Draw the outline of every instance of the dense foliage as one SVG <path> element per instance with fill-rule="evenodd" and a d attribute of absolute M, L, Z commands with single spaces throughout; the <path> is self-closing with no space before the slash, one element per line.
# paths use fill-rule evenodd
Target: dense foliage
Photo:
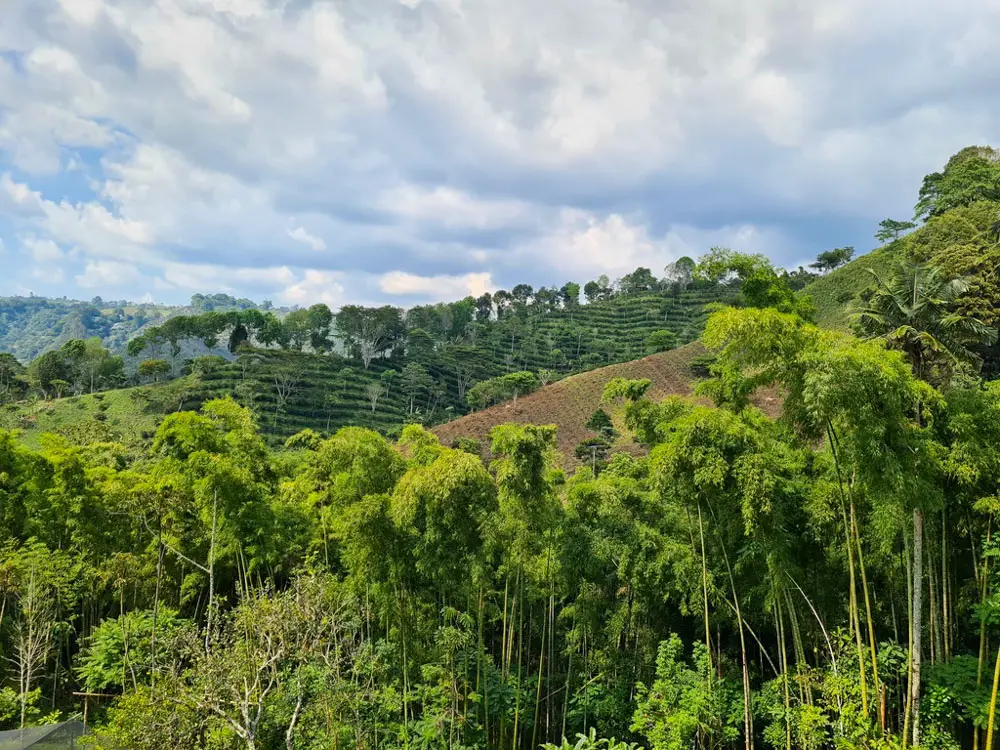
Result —
<path fill-rule="evenodd" d="M 22 362 L 28 362 L 43 352 L 58 348 L 73 339 L 99 338 L 104 346 L 117 353 L 122 353 L 128 340 L 148 326 L 161 324 L 172 316 L 184 314 L 197 314 L 215 310 L 248 309 L 256 306 L 250 300 L 237 299 L 225 294 L 204 295 L 196 293 L 188 306 L 180 307 L 125 301 L 106 301 L 97 296 L 89 302 L 31 296 L 0 298 L 0 351 L 11 353 Z"/>
<path fill-rule="evenodd" d="M 668 269 L 669 296 L 699 286 L 740 290 L 709 316 L 701 339 L 713 354 L 694 398 L 651 399 L 649 380 L 612 379 L 586 424 L 596 437 L 576 449 L 585 465 L 567 476 L 554 449 L 556 426 L 502 424 L 492 429 L 489 446 L 443 445 L 417 422 L 420 406 L 433 404 L 436 364 L 452 346 L 460 367 L 495 345 L 506 352 L 509 321 L 563 318 L 649 295 L 660 282 L 641 269 L 615 285 L 600 279 L 583 287 L 591 304 L 575 307 L 576 284 L 541 296 L 523 287 L 468 314 L 475 340 L 440 339 L 452 308 L 306 310 L 279 317 L 262 310 L 211 311 L 148 331 L 134 348 L 150 381 L 172 373 L 172 348 L 191 336 L 241 352 L 234 363 L 217 354 L 191 360 L 179 381 L 136 389 L 135 405 L 163 394 L 173 403 L 145 441 L 123 442 L 101 427 L 46 437 L 29 449 L 14 430 L 0 435 L 0 730 L 54 721 L 86 706 L 95 748 L 441 748 L 717 750 L 721 748 L 993 748 L 1000 672 L 1000 606 L 994 521 L 1000 520 L 1000 382 L 981 377 L 998 338 L 989 269 L 960 278 L 943 260 L 971 245 L 991 253 L 992 235 L 960 232 L 972 219 L 985 224 L 991 172 L 958 159 L 974 190 L 946 171 L 921 193 L 927 222 L 913 231 L 887 221 L 880 231 L 895 232 L 890 261 L 868 273 L 845 332 L 815 326 L 812 303 L 763 258 L 714 248 L 699 263 L 678 261 Z M 268 446 L 261 428 L 291 402 L 303 362 L 322 363 L 353 389 L 362 388 L 373 415 L 390 398 L 407 423 L 393 438 L 361 426 L 299 431 L 280 447 Z M 0 356 L 0 387 L 44 391 L 47 398 L 129 378 L 124 361 L 95 341 L 71 341 L 23 366 Z M 561 371 L 531 365 L 515 339 L 504 370 L 465 379 L 464 396 L 476 406 L 525 393 Z M 274 403 L 261 410 L 251 389 L 188 408 L 183 379 L 203 384 L 233 367 L 246 383 L 264 355 L 246 343 L 272 346 Z M 772 419 L 751 404 L 762 386 L 781 392 L 782 416 Z M 650 350 L 672 345 L 659 319 L 634 340 Z M 618 428 L 631 432 L 644 455 L 610 452 Z M 981 149 L 968 158 L 993 163 Z"/>
<path fill-rule="evenodd" d="M 28 451 L 8 433 L 0 441 L 2 477 L 2 645 L 13 658 L 6 674 L 7 727 L 73 708 L 72 690 L 122 696 L 89 706 L 105 747 L 442 747 L 535 747 L 595 732 L 655 749 L 763 744 L 774 747 L 878 744 L 920 721 L 922 742 L 945 748 L 988 726 L 990 653 L 995 644 L 990 536 L 1000 473 L 1000 387 L 948 385 L 937 391 L 882 342 L 827 332 L 772 308 L 727 309 L 711 318 L 705 338 L 719 354 L 705 392 L 727 394 L 713 408 L 675 397 L 658 404 L 646 399 L 647 382 L 610 382 L 609 407 L 624 398 L 626 424 L 651 448 L 648 459 L 615 454 L 597 478 L 587 467 L 568 478 L 553 466 L 553 428 L 506 425 L 493 430 L 490 461 L 445 446 L 414 424 L 394 444 L 365 428 L 344 428 L 328 439 L 303 434 L 279 453 L 266 449 L 247 410 L 226 399 L 166 417 L 145 452 L 103 442 L 79 446 L 54 438 L 41 451 Z M 922 621 L 930 663 L 921 676 L 923 709 L 907 711 L 907 631 Z M 789 393 L 785 418 L 774 422 L 744 403 L 742 380 L 781 383 Z M 917 506 L 928 520 L 919 538 L 906 520 Z M 595 429 L 611 429 L 603 410 L 592 417 Z M 906 614 L 919 599 L 922 619 Z"/>
<path fill-rule="evenodd" d="M 232 396 L 256 413 L 260 427 L 275 441 L 306 428 L 326 431 L 352 423 L 396 435 L 404 422 L 432 424 L 459 414 L 521 395 L 564 375 L 663 351 L 694 340 L 702 329 L 711 304 L 740 301 L 743 276 L 725 270 L 748 256 L 726 251 L 724 264 L 714 259 L 714 278 L 701 274 L 693 260 L 685 276 L 669 267 L 661 280 L 642 267 L 613 283 L 603 278 L 587 304 L 580 304 L 580 287 L 570 282 L 557 291 L 523 284 L 474 299 L 410 308 L 345 306 L 335 313 L 323 304 L 289 311 L 258 308 L 239 300 L 192 300 L 200 314 L 175 314 L 160 323 L 145 325 L 122 350 L 123 376 L 96 381 L 97 390 L 183 378 L 186 395 L 175 402 L 193 405 L 215 397 Z M 0 402 L 49 399 L 93 392 L 94 383 L 67 371 L 54 387 L 20 371 L 11 373 L 15 387 L 0 392 Z M 13 408 L 8 424 L 30 428 L 49 410 L 61 413 L 56 422 L 77 422 L 58 405 Z M 779 284 L 777 273 L 762 257 L 756 261 L 767 283 Z M 60 360 L 68 342 L 37 357 L 50 365 Z"/>

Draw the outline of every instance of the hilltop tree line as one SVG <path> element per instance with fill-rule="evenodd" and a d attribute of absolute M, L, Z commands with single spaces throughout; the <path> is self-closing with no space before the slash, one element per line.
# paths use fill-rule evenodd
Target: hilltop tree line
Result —
<path fill-rule="evenodd" d="M 660 280 L 643 267 L 611 284 L 605 276 L 582 287 L 588 304 L 580 305 L 581 286 L 569 282 L 558 290 L 524 285 L 452 303 L 410 308 L 345 306 L 335 313 L 323 304 L 282 312 L 228 297 L 193 299 L 192 304 L 204 313 L 172 317 L 130 339 L 121 356 L 101 346 L 99 339 L 72 340 L 23 366 L 8 355 L 4 361 L 0 400 L 51 399 L 142 383 L 155 383 L 193 373 L 203 378 L 225 377 L 234 384 L 230 393 L 252 409 L 262 409 L 263 398 L 275 407 L 270 420 L 257 413 L 271 430 L 304 385 L 300 365 L 288 358 L 262 381 L 250 376 L 269 355 L 301 353 L 342 362 L 340 378 L 360 400 L 354 418 L 345 409 L 345 389 L 333 384 L 328 392 L 327 430 L 333 413 L 364 423 L 381 410 L 392 392 L 405 395 L 405 419 L 429 423 L 438 415 L 479 408 L 515 398 L 568 373 L 671 349 L 697 336 L 703 319 L 689 317 L 705 303 L 687 304 L 688 294 L 706 295 L 699 299 L 759 302 L 762 294 L 776 292 L 773 304 L 793 305 L 795 276 L 774 268 L 767 259 L 715 247 L 698 261 L 684 257 L 667 267 Z M 635 325 L 644 333 L 624 342 L 612 332 Z"/>

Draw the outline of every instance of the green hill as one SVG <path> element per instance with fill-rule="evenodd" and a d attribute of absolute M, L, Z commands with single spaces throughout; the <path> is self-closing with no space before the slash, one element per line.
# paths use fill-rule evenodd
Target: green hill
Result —
<path fill-rule="evenodd" d="M 237 299 L 225 294 L 207 295 L 193 295 L 190 305 L 175 306 L 127 301 L 106 301 L 97 296 L 89 302 L 75 300 L 29 296 L 0 297 L 0 352 L 9 352 L 23 362 L 28 362 L 43 352 L 52 350 L 73 339 L 100 338 L 104 346 L 115 352 L 124 350 L 127 340 L 151 325 L 159 325 L 174 316 L 199 314 L 204 312 L 255 308 L 255 303 L 245 299 Z"/>
<path fill-rule="evenodd" d="M 849 316 L 859 299 L 859 295 L 871 284 L 870 270 L 882 274 L 890 268 L 895 258 L 899 257 L 902 249 L 900 243 L 894 243 L 872 251 L 833 271 L 810 282 L 801 292 L 811 298 L 816 308 L 816 321 L 819 326 L 846 330 Z"/>
<path fill-rule="evenodd" d="M 463 385 L 520 370 L 548 371 L 547 380 L 635 359 L 647 353 L 646 340 L 653 332 L 670 330 L 679 346 L 698 339 L 711 305 L 734 299 L 734 288 L 718 284 L 702 288 L 616 295 L 590 304 L 565 307 L 522 306 L 498 320 L 471 324 L 464 340 L 450 343 L 440 333 L 432 338 L 429 351 L 418 352 L 415 346 L 403 345 L 373 359 L 367 369 L 343 351 L 319 352 L 257 347 L 244 349 L 235 358 L 221 345 L 207 348 L 200 340 L 181 340 L 174 356 L 164 344 L 154 353 L 171 361 L 174 372 L 181 372 L 193 353 L 222 355 L 194 360 L 196 372 L 167 382 L 51 400 L 28 400 L 6 405 L 0 415 L 0 427 L 19 428 L 31 444 L 44 432 L 94 435 L 108 432 L 127 442 L 143 440 L 164 415 L 180 408 L 192 408 L 212 397 L 231 396 L 256 412 L 262 431 L 274 443 L 305 429 L 326 432 L 345 425 L 362 425 L 393 434 L 407 421 L 436 424 L 468 412 L 460 376 L 474 365 L 475 377 Z M 426 382 L 410 394 L 402 372 L 413 363 L 427 373 Z M 433 306 L 435 313 L 447 318 L 447 306 Z M 408 324 L 407 337 L 417 330 Z"/>

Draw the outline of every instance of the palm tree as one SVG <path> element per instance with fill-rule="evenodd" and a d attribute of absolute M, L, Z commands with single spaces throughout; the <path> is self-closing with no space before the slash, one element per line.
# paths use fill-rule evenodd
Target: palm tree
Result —
<path fill-rule="evenodd" d="M 950 381 L 955 365 L 961 362 L 975 362 L 979 359 L 973 350 L 976 345 L 995 343 L 998 332 L 974 317 L 962 314 L 957 308 L 958 299 L 970 289 L 968 283 L 958 278 L 948 279 L 938 268 L 910 260 L 905 260 L 897 265 L 891 278 L 885 280 L 869 269 L 875 283 L 866 306 L 851 317 L 856 332 L 863 338 L 883 338 L 889 347 L 904 352 L 917 378 L 936 385 L 945 385 Z"/>
<path fill-rule="evenodd" d="M 938 268 L 912 260 L 904 260 L 897 265 L 891 278 L 885 280 L 869 269 L 875 282 L 866 306 L 851 317 L 854 330 L 865 339 L 882 338 L 888 347 L 902 351 L 909 362 L 917 378 L 935 385 L 948 385 L 956 364 L 980 360 L 973 350 L 976 345 L 996 342 L 997 331 L 974 317 L 962 314 L 957 308 L 958 299 L 970 288 L 964 280 L 946 277 Z M 923 555 L 923 510 L 916 503 L 913 510 L 913 584 L 912 648 L 910 674 L 910 703 L 912 714 L 912 740 L 914 747 L 919 744 Z"/>

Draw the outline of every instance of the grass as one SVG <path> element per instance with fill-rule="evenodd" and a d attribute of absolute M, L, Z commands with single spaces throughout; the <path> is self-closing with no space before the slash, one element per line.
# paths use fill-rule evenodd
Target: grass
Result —
<path fill-rule="evenodd" d="M 55 433 L 80 443 L 96 440 L 113 440 L 132 445 L 148 441 L 165 413 L 190 404 L 187 397 L 196 385 L 196 378 L 189 377 L 156 386 L 142 386 L 52 400 L 11 404 L 0 407 L 0 428 L 19 430 L 22 440 L 30 447 L 39 448 L 43 434 Z"/>
<path fill-rule="evenodd" d="M 816 323 L 821 327 L 843 330 L 847 330 L 849 316 L 858 303 L 859 296 L 871 283 L 869 270 L 880 272 L 885 271 L 897 257 L 896 245 L 890 244 L 859 257 L 850 263 L 812 282 L 804 288 L 803 293 L 811 297 L 816 307 Z"/>

